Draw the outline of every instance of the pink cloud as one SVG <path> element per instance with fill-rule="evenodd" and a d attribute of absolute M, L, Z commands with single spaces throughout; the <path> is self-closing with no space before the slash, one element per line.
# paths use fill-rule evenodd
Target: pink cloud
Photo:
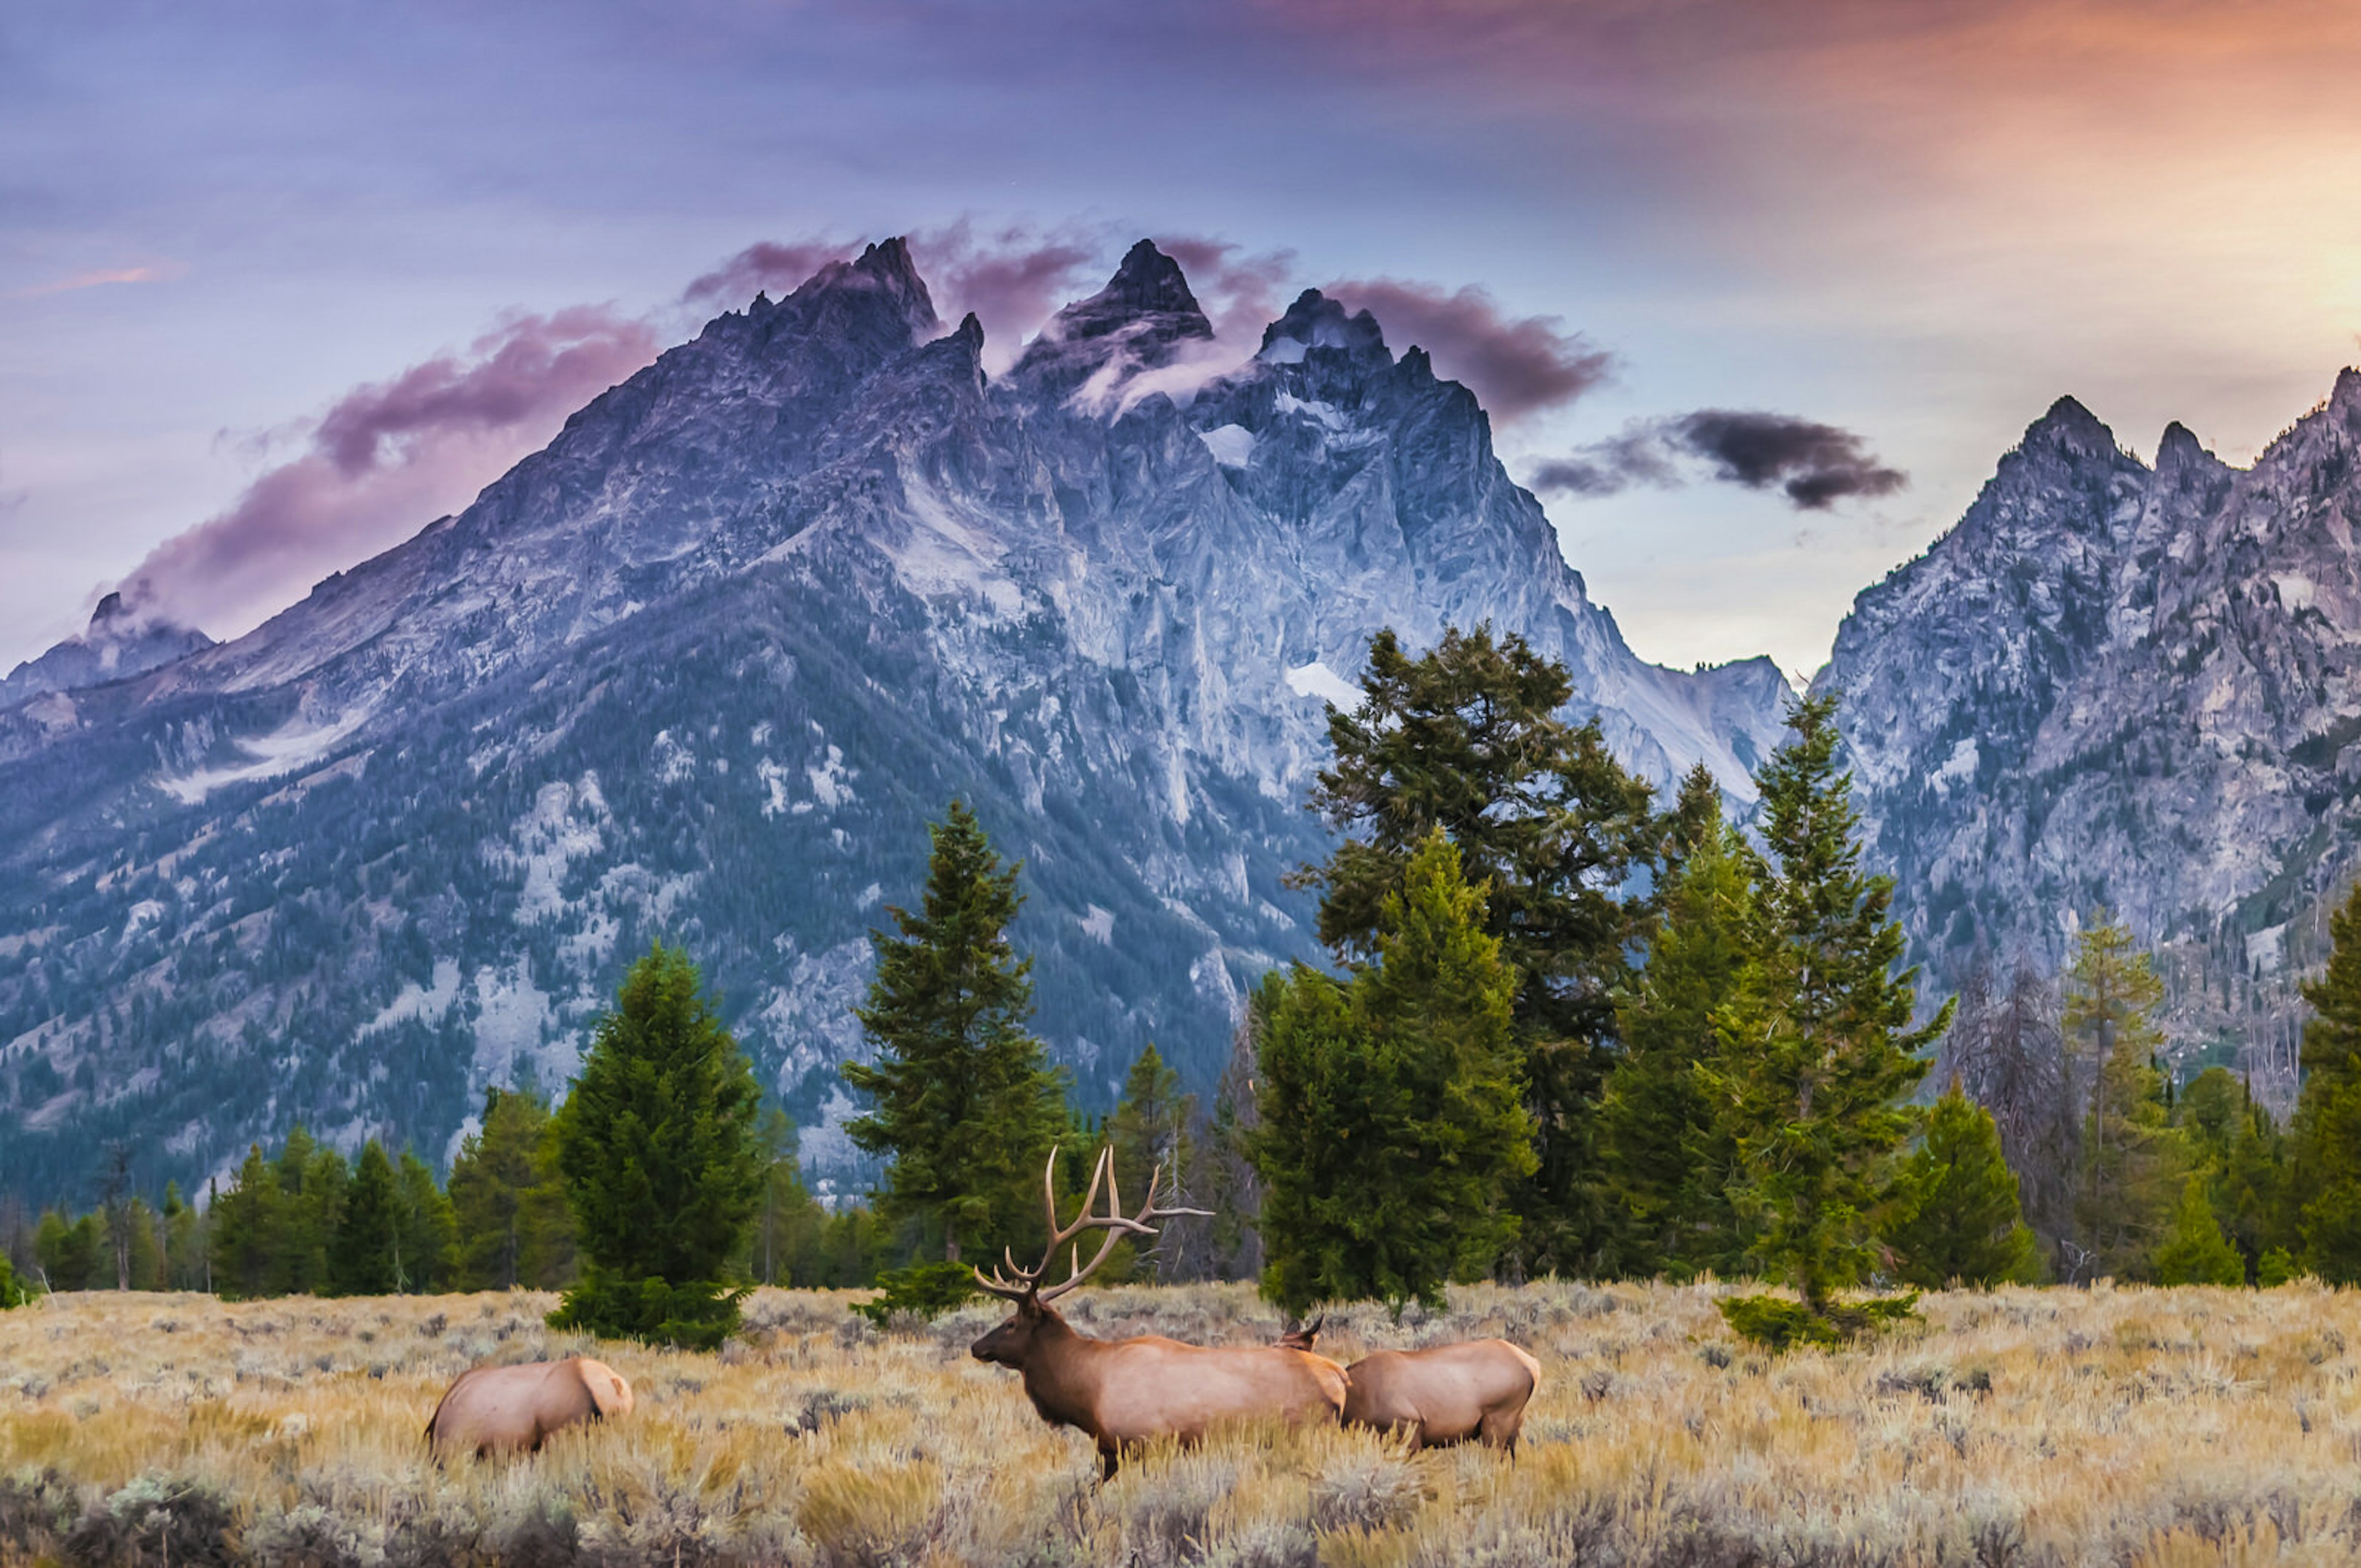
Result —
<path fill-rule="evenodd" d="M 1389 346 L 1398 352 L 1415 344 L 1428 352 L 1439 375 L 1466 383 L 1494 419 L 1508 422 L 1569 403 L 1608 378 L 1613 357 L 1577 334 L 1565 332 L 1555 316 L 1509 317 L 1487 291 L 1471 285 L 1450 292 L 1432 284 L 1381 278 L 1328 283 L 1322 291 L 1354 311 L 1368 309 L 1384 329 Z"/>
<path fill-rule="evenodd" d="M 259 476 L 229 509 L 156 547 L 124 582 L 126 604 L 137 613 L 236 635 L 291 601 L 322 576 L 390 548 L 435 517 L 463 507 L 480 488 L 554 436 L 567 414 L 653 360 L 657 346 L 653 327 L 600 307 L 574 307 L 545 315 L 515 314 L 473 343 L 466 355 L 441 355 L 384 382 L 361 386 L 339 400 L 312 428 L 307 450 Z"/>
<path fill-rule="evenodd" d="M 824 239 L 809 239 L 788 242 L 756 242 L 691 282 L 682 295 L 683 303 L 702 307 L 741 308 L 760 291 L 776 296 L 788 294 L 829 263 L 851 259 L 859 247 Z"/>
<path fill-rule="evenodd" d="M 169 280 L 181 276 L 186 270 L 184 265 L 167 261 L 124 268 L 93 269 L 16 291 L 17 297 L 33 298 L 84 290 L 112 284 L 131 284 Z"/>

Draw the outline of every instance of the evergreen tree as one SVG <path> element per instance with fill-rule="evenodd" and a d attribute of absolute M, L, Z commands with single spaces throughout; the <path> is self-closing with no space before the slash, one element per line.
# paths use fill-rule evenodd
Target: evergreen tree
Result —
<path fill-rule="evenodd" d="M 743 1289 L 729 1290 L 722 1282 L 759 1201 L 763 1175 L 752 1139 L 760 1093 L 749 1062 L 703 993 L 700 974 L 684 952 L 657 944 L 629 970 L 612 1009 L 601 1018 L 572 1091 L 555 1120 L 556 1157 L 575 1221 L 582 1275 L 551 1319 L 553 1325 L 664 1343 L 711 1349 L 736 1327 Z"/>
<path fill-rule="evenodd" d="M 1488 885 L 1485 927 L 1520 978 L 1512 1023 L 1535 1130 L 1536 1169 L 1518 1185 L 1513 1202 L 1521 1220 L 1516 1253 L 1525 1273 L 1586 1269 L 1607 1225 L 1594 1144 L 1594 1104 L 1614 1054 L 1615 993 L 1629 977 L 1631 953 L 1653 915 L 1642 887 L 1671 837 L 1652 810 L 1650 788 L 1619 765 L 1596 720 L 1573 729 L 1557 717 L 1572 694 L 1566 669 L 1535 653 L 1521 638 L 1477 630 L 1449 630 L 1425 656 L 1411 658 L 1389 630 L 1372 639 L 1359 709 L 1329 711 L 1334 765 L 1319 773 L 1312 803 L 1345 839 L 1324 866 L 1305 869 L 1302 880 L 1321 892 L 1319 936 L 1349 963 L 1376 953 L 1386 899 L 1401 890 L 1411 860 L 1437 828 L 1459 851 L 1466 879 Z"/>
<path fill-rule="evenodd" d="M 1891 1195 L 1896 1154 L 1913 1128 L 1902 1102 L 1928 1067 L 1916 1054 L 1949 1025 L 1949 1002 L 1926 1025 L 1912 1028 L 1915 970 L 1898 970 L 1905 938 L 1891 916 L 1892 879 L 1862 872 L 1849 775 L 1836 770 L 1835 697 L 1803 698 L 1788 715 L 1792 734 L 1759 775 L 1767 858 L 1756 861 L 1753 953 L 1734 1001 L 1718 1018 L 1719 1052 L 1699 1072 L 1736 1152 L 1731 1203 L 1749 1233 L 1748 1255 L 1768 1274 L 1797 1288 L 1809 1312 L 1824 1316 L 1836 1291 L 1857 1282 L 1876 1258 L 1876 1212 Z"/>
<path fill-rule="evenodd" d="M 2006 1165 L 1997 1127 L 1989 1113 L 1966 1096 L 1956 1079 L 1927 1116 L 1922 1143 L 1905 1164 L 1901 1182 L 1901 1212 L 1886 1237 L 1895 1255 L 1894 1275 L 1907 1284 L 1939 1289 L 1954 1282 L 1977 1287 L 2032 1280 L 2038 1258 L 2033 1234 L 2021 1218 L 2018 1180 Z"/>
<path fill-rule="evenodd" d="M 2177 1098 L 2175 1118 L 2202 1174 L 2220 1229 L 2253 1270 L 2269 1251 L 2301 1243 L 2289 1211 L 2290 1186 L 2285 1138 L 2267 1108 L 2255 1102 L 2246 1084 L 2217 1066 L 2199 1074 Z"/>
<path fill-rule="evenodd" d="M 1173 1208 L 1194 1205 L 1188 1187 L 1197 1166 L 1191 1132 L 1197 1111 L 1196 1097 L 1181 1092 L 1180 1077 L 1152 1043 L 1146 1045 L 1127 1074 L 1122 1096 L 1104 1132 L 1114 1150 L 1118 1185 L 1125 1193 L 1145 1193 L 1152 1173 L 1161 1170 L 1160 1204 Z M 1156 1278 L 1166 1281 L 1187 1276 L 1190 1253 L 1204 1245 L 1206 1222 L 1194 1216 L 1179 1216 L 1161 1223 L 1151 1255 Z M 1121 1280 L 1137 1266 L 1126 1255 L 1111 1257 L 1100 1277 Z M 1117 1250 L 1126 1255 L 1131 1244 L 1125 1242 Z"/>
<path fill-rule="evenodd" d="M 272 1294 L 278 1272 L 280 1199 L 275 1168 L 265 1159 L 260 1146 L 253 1144 L 228 1191 L 216 1193 L 209 1213 L 211 1269 L 216 1289 L 228 1299 L 254 1299 Z"/>
<path fill-rule="evenodd" d="M 758 1117 L 753 1139 L 762 1176 L 760 1204 L 752 1224 L 748 1252 L 740 1271 L 741 1277 L 767 1286 L 792 1282 L 797 1259 L 814 1256 L 826 1216 L 801 1179 L 796 1126 L 778 1106 L 764 1105 Z"/>
<path fill-rule="evenodd" d="M 1651 942 L 1646 963 L 1618 1000 L 1619 1028 L 1625 1049 L 1607 1082 L 1599 1111 L 1600 1143 L 1609 1190 L 1621 1216 L 1602 1258 L 1605 1273 L 1641 1276 L 1735 1270 L 1742 1249 L 1724 1195 L 1736 1161 L 1735 1149 L 1698 1073 L 1719 1051 L 1715 1017 L 1733 998 L 1750 957 L 1753 924 L 1752 855 L 1741 836 L 1717 820 L 1709 831 L 1700 831 L 1664 890 L 1664 917 Z"/>
<path fill-rule="evenodd" d="M 35 1255 L 50 1290 L 59 1292 L 90 1290 L 111 1285 L 104 1230 L 98 1213 L 89 1213 L 72 1221 L 58 1210 L 45 1211 L 36 1234 Z"/>
<path fill-rule="evenodd" d="M 1025 1235 L 1039 1223 L 1036 1184 L 1052 1142 L 1066 1124 L 1061 1077 L 1049 1069 L 1042 1044 L 1022 1027 L 1031 1012 L 1030 959 L 1017 959 L 1005 934 L 1021 904 L 1016 865 L 1005 869 L 973 815 L 955 799 L 942 823 L 931 826 L 929 872 L 920 913 L 888 906 L 899 935 L 871 934 L 878 962 L 865 1004 L 854 1011 L 878 1052 L 875 1064 L 847 1063 L 841 1071 L 850 1086 L 871 1101 L 871 1110 L 845 1127 L 858 1147 L 892 1158 L 879 1197 L 885 1219 L 923 1218 L 941 1226 L 945 1259 L 959 1262 L 964 1245 L 978 1244 L 987 1254 Z"/>
<path fill-rule="evenodd" d="M 2154 1256 L 2152 1270 L 2156 1283 L 2168 1286 L 2191 1284 L 2242 1286 L 2247 1282 L 2245 1260 L 2219 1230 L 2202 1177 L 2191 1175 L 2186 1182 L 2170 1233 Z"/>
<path fill-rule="evenodd" d="M 460 1289 L 556 1288 L 569 1281 L 574 1266 L 575 1241 L 571 1217 L 557 1173 L 552 1119 L 546 1100 L 530 1087 L 504 1091 L 488 1086 L 479 1128 L 465 1139 L 452 1165 L 447 1192 L 455 1227 L 455 1281 Z"/>
<path fill-rule="evenodd" d="M 131 1290 L 161 1290 L 169 1288 L 165 1280 L 164 1256 L 159 1216 L 143 1198 L 134 1195 L 125 1206 L 126 1245 L 123 1259 L 125 1265 L 122 1276 Z"/>
<path fill-rule="evenodd" d="M 2164 1077 L 2154 1062 L 2164 1041 L 2151 1016 L 2164 992 L 2146 952 L 2136 949 L 2129 928 L 2095 911 L 2079 935 L 2067 978 L 2062 1027 L 2081 1080 L 2088 1084 L 2077 1210 L 2078 1232 L 2092 1268 L 2133 1277 L 2144 1272 L 2169 1222 L 2188 1170 L 2184 1142 L 2170 1124 Z"/>
<path fill-rule="evenodd" d="M 22 1305 L 27 1299 L 27 1294 L 16 1276 L 11 1261 L 5 1249 L 0 1249 L 0 1311 Z"/>
<path fill-rule="evenodd" d="M 368 1141 L 356 1165 L 329 1250 L 329 1284 L 334 1294 L 347 1296 L 393 1294 L 400 1288 L 400 1245 L 402 1197 L 393 1166 L 377 1139 Z"/>
<path fill-rule="evenodd" d="M 2332 949 L 2324 974 L 2301 989 L 2316 1015 L 2305 1025 L 2301 1058 L 2303 1079 L 2292 1130 L 2293 1163 L 2301 1175 L 2299 1222 L 2302 1266 L 2334 1286 L 2361 1283 L 2361 883 L 2331 918 Z"/>
<path fill-rule="evenodd" d="M 329 1291 L 328 1249 L 341 1214 L 348 1175 L 344 1160 L 334 1150 L 320 1146 L 300 1124 L 292 1128 L 275 1165 L 279 1202 L 271 1293 L 280 1294 L 325 1294 Z"/>
<path fill-rule="evenodd" d="M 1437 828 L 1411 861 L 1402 889 L 1383 900 L 1373 962 L 1345 985 L 1303 967 L 1268 978 L 1255 999 L 1261 1015 L 1261 1129 L 1252 1149 L 1263 1182 L 1264 1294 L 1293 1313 L 1323 1300 L 1381 1299 L 1397 1311 L 1411 1299 L 1440 1309 L 1446 1280 L 1482 1278 L 1515 1236 L 1517 1219 L 1501 1202 L 1513 1181 L 1533 1170 L 1532 1135 L 1510 1019 L 1517 978 L 1485 929 L 1484 890 L 1466 884 L 1456 849 Z"/>
<path fill-rule="evenodd" d="M 396 1238 L 399 1290 L 413 1294 L 437 1292 L 447 1288 L 452 1277 L 457 1234 L 456 1221 L 450 1200 L 436 1183 L 432 1169 L 411 1150 L 405 1149 L 397 1169 L 398 1197 Z"/>
<path fill-rule="evenodd" d="M 178 1290 L 207 1290 L 210 1287 L 211 1275 L 203 1215 L 184 1200 L 176 1182 L 168 1182 L 162 1213 L 164 1288 Z"/>

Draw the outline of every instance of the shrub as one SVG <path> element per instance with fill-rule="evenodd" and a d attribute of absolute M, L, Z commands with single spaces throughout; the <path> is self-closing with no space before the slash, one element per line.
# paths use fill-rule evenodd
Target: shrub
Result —
<path fill-rule="evenodd" d="M 967 1265 L 935 1260 L 880 1274 L 878 1293 L 871 1300 L 854 1305 L 851 1310 L 881 1330 L 888 1328 L 895 1315 L 907 1313 L 928 1322 L 962 1305 L 977 1294 L 972 1273 Z"/>
<path fill-rule="evenodd" d="M 1898 1296 L 1831 1303 L 1824 1313 L 1815 1312 L 1804 1302 L 1769 1295 L 1728 1298 L 1718 1304 L 1728 1325 L 1741 1337 L 1778 1353 L 1804 1344 L 1830 1350 L 1878 1329 L 1915 1318 L 1918 1294 L 1914 1291 Z"/>

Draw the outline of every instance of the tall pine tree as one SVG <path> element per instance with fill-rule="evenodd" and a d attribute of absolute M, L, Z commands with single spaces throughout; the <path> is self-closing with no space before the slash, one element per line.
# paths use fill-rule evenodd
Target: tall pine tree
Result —
<path fill-rule="evenodd" d="M 399 1253 L 401 1197 L 394 1167 L 377 1140 L 368 1140 L 357 1162 L 346 1195 L 343 1211 L 328 1249 L 328 1279 L 335 1295 L 391 1295 L 399 1288 L 401 1277 Z"/>
<path fill-rule="evenodd" d="M 1719 1050 L 1715 1018 L 1732 999 L 1749 961 L 1754 924 L 1752 857 L 1742 838 L 1715 817 L 1697 836 L 1686 858 L 1669 876 L 1664 893 L 1664 918 L 1652 938 L 1645 965 L 1617 1000 L 1623 1052 L 1608 1080 L 1598 1116 L 1606 1182 L 1620 1215 L 1601 1260 L 1606 1273 L 1643 1276 L 1736 1270 L 1742 1249 L 1724 1195 L 1736 1164 L 1735 1149 L 1699 1075 Z M 1709 777 L 1684 788 L 1683 806 L 1712 784 Z"/>
<path fill-rule="evenodd" d="M 1796 1288 L 1812 1313 L 1825 1314 L 1837 1291 L 1859 1282 L 1877 1259 L 1877 1212 L 1893 1194 L 1897 1153 L 1912 1131 L 1913 1118 L 1901 1102 L 1927 1070 L 1918 1053 L 1949 1025 L 1950 1002 L 1925 1025 L 1913 1027 L 1915 970 L 1899 969 L 1905 938 L 1891 913 L 1892 879 L 1862 871 L 1849 775 L 1837 770 L 1834 696 L 1802 699 L 1788 715 L 1792 735 L 1759 774 L 1766 857 L 1757 861 L 1752 955 L 1735 999 L 1718 1017 L 1719 1052 L 1699 1072 L 1732 1144 L 1737 1166 L 1730 1201 L 1749 1233 L 1747 1255 L 1765 1273 Z"/>
<path fill-rule="evenodd" d="M 576 1261 L 573 1223 L 556 1169 L 553 1121 L 546 1099 L 529 1086 L 506 1091 L 489 1085 L 478 1130 L 467 1135 L 452 1164 L 446 1192 L 453 1217 L 456 1283 L 461 1289 L 559 1288 L 571 1280 Z"/>
<path fill-rule="evenodd" d="M 2292 1131 L 2303 1266 L 2329 1284 L 2361 1284 L 2361 883 L 2331 918 L 2332 950 L 2324 975 L 2302 989 L 2316 1015 L 2305 1025 L 2301 1061 L 2304 1076 Z"/>
<path fill-rule="evenodd" d="M 1349 962 L 1374 955 L 1387 898 L 1401 890 L 1410 861 L 1438 828 L 1459 851 L 1466 879 L 1489 886 L 1485 926 L 1521 980 L 1511 1018 L 1535 1134 L 1536 1166 L 1511 1198 L 1521 1223 L 1515 1253 L 1526 1273 L 1587 1269 L 1608 1224 L 1592 1117 L 1615 1048 L 1615 993 L 1630 974 L 1630 954 L 1653 917 L 1652 901 L 1640 891 L 1667 844 L 1647 785 L 1619 765 L 1596 721 L 1574 728 L 1558 717 L 1572 694 L 1568 673 L 1516 637 L 1449 630 L 1427 654 L 1412 659 L 1389 630 L 1373 639 L 1362 680 L 1364 706 L 1328 715 L 1334 765 L 1319 773 L 1312 803 L 1345 839 L 1325 866 L 1305 869 L 1304 880 L 1321 892 L 1319 936 Z"/>
<path fill-rule="evenodd" d="M 2037 1247 L 2022 1216 L 2018 1180 L 2004 1160 L 1998 1129 L 1989 1113 L 1966 1096 L 1956 1078 L 1929 1112 L 1921 1143 L 1905 1163 L 1902 1176 L 1900 1212 L 1887 1236 L 1894 1253 L 1894 1275 L 1908 1284 L 1939 1289 L 1955 1282 L 1976 1287 L 2033 1280 L 2037 1268 Z"/>
<path fill-rule="evenodd" d="M 1261 1127 L 1252 1151 L 1263 1185 L 1264 1294 L 1296 1314 L 1319 1301 L 1377 1299 L 1398 1310 L 1411 1299 L 1440 1309 L 1445 1281 L 1482 1278 L 1516 1235 L 1517 1220 L 1502 1201 L 1535 1164 L 1510 1014 L 1518 978 L 1484 927 L 1484 890 L 1466 883 L 1457 851 L 1438 828 L 1409 863 L 1403 888 L 1382 901 L 1374 961 L 1345 985 L 1304 967 L 1268 978 L 1256 998 L 1261 1016 Z"/>
<path fill-rule="evenodd" d="M 956 1262 L 969 1245 L 989 1253 L 1019 1239 L 1039 1223 L 1035 1186 L 1050 1146 L 1066 1124 L 1062 1079 L 1049 1067 L 1043 1045 L 1023 1027 L 1031 1012 L 1030 959 L 1016 958 L 1005 930 L 1021 905 L 1016 865 L 1005 868 L 973 814 L 954 799 L 943 822 L 932 826 L 928 875 L 919 912 L 888 906 L 898 935 L 872 932 L 877 967 L 865 1003 L 854 1012 L 878 1051 L 875 1064 L 847 1063 L 842 1076 L 872 1106 L 845 1129 L 860 1148 L 892 1158 L 878 1199 L 890 1219 L 919 1218 L 940 1227 L 945 1259 Z"/>
<path fill-rule="evenodd" d="M 2171 1124 L 2163 1076 L 2154 1064 L 2164 1039 L 2152 1016 L 2164 991 L 2147 953 L 2137 948 L 2129 928 L 2097 911 L 2082 926 L 2066 977 L 2062 1027 L 2081 1083 L 2086 1086 L 2076 1213 L 2082 1268 L 2127 1277 L 2146 1276 L 2154 1249 L 2163 1241 L 2187 1178 L 2186 1141 Z"/>
<path fill-rule="evenodd" d="M 1144 1193 L 1152 1174 L 1161 1172 L 1160 1205 L 1178 1208 L 1194 1203 L 1188 1186 L 1198 1169 L 1191 1130 L 1197 1115 L 1197 1098 L 1182 1091 L 1180 1077 L 1152 1043 L 1146 1045 L 1127 1073 L 1122 1095 L 1104 1131 L 1115 1153 L 1118 1181 L 1126 1193 Z M 1205 1248 L 1208 1221 L 1193 1216 L 1179 1216 L 1162 1223 L 1149 1259 L 1158 1280 L 1187 1277 L 1191 1254 Z M 1134 1261 L 1128 1257 L 1111 1258 L 1103 1276 L 1113 1280 L 1124 1277 L 1121 1268 Z"/>
<path fill-rule="evenodd" d="M 574 1220 L 582 1273 L 550 1320 L 553 1325 L 700 1349 L 712 1349 L 736 1327 L 742 1291 L 723 1284 L 759 1201 L 763 1173 L 752 1137 L 760 1094 L 750 1063 L 705 996 L 698 970 L 682 951 L 657 944 L 632 966 L 620 989 L 615 1007 L 601 1017 L 571 1092 L 555 1122 L 555 1151 Z"/>

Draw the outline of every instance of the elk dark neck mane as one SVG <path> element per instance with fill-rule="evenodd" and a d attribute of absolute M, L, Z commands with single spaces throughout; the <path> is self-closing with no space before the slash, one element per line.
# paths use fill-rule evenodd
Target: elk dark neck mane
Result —
<path fill-rule="evenodd" d="M 1075 1331 L 1057 1314 L 1045 1309 L 1022 1368 L 1023 1385 L 1038 1413 L 1049 1423 L 1094 1431 L 1096 1380 L 1089 1365 L 1098 1343 Z"/>

